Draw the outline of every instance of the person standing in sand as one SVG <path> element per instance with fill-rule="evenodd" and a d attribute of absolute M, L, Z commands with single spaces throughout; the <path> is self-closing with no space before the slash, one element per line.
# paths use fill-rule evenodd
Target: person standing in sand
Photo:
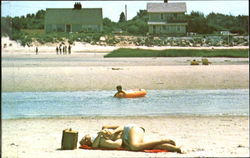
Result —
<path fill-rule="evenodd" d="M 65 53 L 65 46 L 61 46 L 63 47 L 63 56 Z"/>
<path fill-rule="evenodd" d="M 36 52 L 36 55 L 38 55 L 38 47 L 36 47 L 36 51 L 35 49 Z"/>
<path fill-rule="evenodd" d="M 65 44 L 64 48 L 65 46 L 65 53 L 67 56 L 67 46 Z"/>
<path fill-rule="evenodd" d="M 71 46 L 69 44 L 68 49 L 68 54 L 71 54 Z"/>
<path fill-rule="evenodd" d="M 62 45 L 60 43 L 59 48 L 60 56 L 62 53 L 62 47 L 61 49 Z"/>
<path fill-rule="evenodd" d="M 56 48 L 56 53 L 58 56 L 58 50 L 59 50 L 57 46 Z"/>
<path fill-rule="evenodd" d="M 144 137 L 145 129 L 135 124 L 127 124 L 129 125 L 121 126 L 103 126 L 101 131 L 95 136 L 92 136 L 92 137 L 88 134 L 84 136 L 80 142 L 81 145 L 85 145 L 90 146 L 94 148 L 100 148 L 117 149 L 123 147 L 126 149 L 133 151 L 140 151 L 148 149 L 161 149 L 166 150 L 170 152 L 173 152 L 182 153 L 180 147 L 177 147 L 174 141 L 170 139 L 165 139 L 154 141 L 146 142 L 144 141 Z"/>

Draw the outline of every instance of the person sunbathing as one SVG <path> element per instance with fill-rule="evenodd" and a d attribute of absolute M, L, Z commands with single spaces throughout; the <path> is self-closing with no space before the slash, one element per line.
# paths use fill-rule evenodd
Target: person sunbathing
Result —
<path fill-rule="evenodd" d="M 115 132 L 111 130 L 113 129 L 104 129 L 104 127 L 101 131 L 94 135 L 87 134 L 81 139 L 80 144 L 81 145 L 86 145 L 90 147 L 97 148 L 117 149 L 122 147 L 122 131 L 118 131 L 114 133 Z"/>
<path fill-rule="evenodd" d="M 174 141 L 170 139 L 165 139 L 154 141 L 146 142 L 144 141 L 144 137 L 145 129 L 135 124 L 127 124 L 129 125 L 121 126 L 103 126 L 102 129 L 94 139 L 93 138 L 92 140 L 90 135 L 85 135 L 81 141 L 80 142 L 81 145 L 86 145 L 90 146 L 94 148 L 102 148 L 113 149 L 117 149 L 122 147 L 128 150 L 135 151 L 139 151 L 153 149 L 161 149 L 166 150 L 170 152 L 176 152 L 181 153 L 181 151 L 180 147 L 177 147 Z"/>

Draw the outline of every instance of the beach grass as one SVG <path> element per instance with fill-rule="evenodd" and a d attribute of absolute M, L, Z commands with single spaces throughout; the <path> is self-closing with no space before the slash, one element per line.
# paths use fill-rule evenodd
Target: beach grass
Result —
<path fill-rule="evenodd" d="M 22 29 L 21 31 L 32 35 L 33 34 L 37 35 L 41 35 L 45 34 L 44 30 L 42 29 Z"/>
<path fill-rule="evenodd" d="M 115 50 L 104 56 L 105 57 L 224 57 L 243 58 L 248 58 L 249 54 L 248 56 L 249 49 L 171 49 L 159 50 L 139 49 L 121 48 L 116 50 Z"/>

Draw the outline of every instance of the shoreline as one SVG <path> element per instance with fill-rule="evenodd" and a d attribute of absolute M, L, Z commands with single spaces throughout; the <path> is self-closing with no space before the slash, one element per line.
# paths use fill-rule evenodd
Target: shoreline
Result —
<path fill-rule="evenodd" d="M 249 114 L 247 115 L 230 115 L 224 114 L 226 115 L 213 114 L 209 115 L 187 114 L 168 114 L 170 115 L 166 115 L 148 116 L 149 115 L 141 116 L 142 115 L 136 116 L 96 116 L 61 116 L 43 117 L 19 118 L 2 118 L 2 120 L 8 121 L 25 120 L 38 120 L 36 121 L 43 120 L 59 120 L 57 119 L 64 120 L 72 120 L 87 119 L 85 120 L 92 119 L 100 120 L 111 119 L 151 119 L 158 119 L 177 118 L 195 118 L 193 117 L 202 118 L 249 118 Z"/>
<path fill-rule="evenodd" d="M 80 53 L 91 52 L 104 53 L 108 53 L 117 49 L 122 48 L 141 49 L 157 50 L 172 49 L 249 49 L 249 47 L 248 46 L 244 46 L 224 47 L 189 47 L 169 46 L 155 46 L 151 47 L 145 46 L 107 46 L 91 45 L 81 44 L 76 46 L 72 45 L 72 53 Z M 34 53 L 35 55 L 35 48 L 37 48 L 33 46 L 31 47 L 16 46 L 18 47 L 2 48 L 2 52 L 7 53 L 18 53 Z M 38 52 L 44 54 L 42 53 L 56 54 L 55 48 L 57 47 L 53 46 L 41 46 L 39 47 L 38 48 Z"/>
<path fill-rule="evenodd" d="M 103 53 L 108 53 L 112 51 L 120 48 L 145 49 L 157 50 L 170 49 L 249 49 L 249 46 L 216 46 L 202 47 L 204 46 L 197 47 L 193 47 L 173 46 L 137 46 L 133 45 L 119 46 L 120 45 L 112 46 L 92 45 L 88 43 L 80 42 L 73 42 L 75 43 L 71 45 L 72 47 L 71 52 L 74 53 L 94 52 Z M 18 42 L 11 40 L 7 37 L 2 37 L 1 39 L 2 43 L 4 43 L 7 45 L 6 48 L 1 47 L 1 52 L 8 53 L 17 53 L 15 52 L 22 53 L 35 53 L 36 47 L 37 45 L 38 49 L 38 53 L 56 53 L 56 46 L 59 46 L 60 42 L 56 43 L 37 44 L 33 44 L 36 46 L 29 46 L 31 47 L 25 46 L 21 46 Z"/>

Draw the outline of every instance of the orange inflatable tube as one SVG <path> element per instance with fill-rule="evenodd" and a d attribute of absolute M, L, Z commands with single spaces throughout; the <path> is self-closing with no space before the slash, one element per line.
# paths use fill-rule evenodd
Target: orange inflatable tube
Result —
<path fill-rule="evenodd" d="M 143 97 L 147 94 L 146 90 L 142 89 L 138 89 L 136 90 L 131 90 L 125 91 L 125 95 L 122 96 L 122 98 L 134 98 Z"/>

